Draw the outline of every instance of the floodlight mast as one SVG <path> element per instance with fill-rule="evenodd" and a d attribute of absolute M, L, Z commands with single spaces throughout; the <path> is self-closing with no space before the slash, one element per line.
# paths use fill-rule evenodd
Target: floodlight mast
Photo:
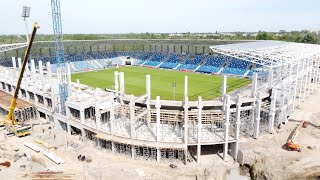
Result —
<path fill-rule="evenodd" d="M 31 17 L 30 16 L 30 13 L 31 7 L 23 6 L 22 18 L 23 17 L 24 19 L 23 20 L 25 21 L 26 31 L 26 37 L 28 43 L 29 41 L 29 36 L 28 27 L 28 23 L 27 18 Z"/>

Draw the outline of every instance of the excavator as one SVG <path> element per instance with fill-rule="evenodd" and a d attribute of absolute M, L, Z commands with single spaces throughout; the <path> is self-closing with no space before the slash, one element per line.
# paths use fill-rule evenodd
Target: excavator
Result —
<path fill-rule="evenodd" d="M 18 95 L 23 77 L 23 76 L 26 66 L 30 53 L 32 46 L 37 30 L 39 27 L 38 23 L 34 23 L 33 29 L 30 40 L 29 40 L 27 48 L 24 54 L 24 58 L 21 67 L 15 91 L 14 92 L 11 102 L 8 115 L 4 117 L 3 122 L 6 127 L 6 128 L 11 134 L 15 134 L 18 138 L 19 137 L 25 136 L 30 134 L 29 130 L 30 128 L 29 126 L 25 126 L 21 125 L 21 123 L 16 120 L 14 116 L 14 110 L 16 106 L 17 102 Z"/>

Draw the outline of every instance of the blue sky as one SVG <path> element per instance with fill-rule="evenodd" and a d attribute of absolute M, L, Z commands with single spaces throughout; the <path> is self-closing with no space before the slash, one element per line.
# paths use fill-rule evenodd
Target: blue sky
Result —
<path fill-rule="evenodd" d="M 210 0 L 104 0 L 61 0 L 61 5 L 64 33 L 124 33 L 133 32 L 137 33 L 144 32 L 190 32 L 241 31 L 277 31 L 283 29 L 288 31 L 305 29 L 316 30 L 320 30 L 320 0 Z M 33 22 L 37 20 L 41 27 L 40 33 L 52 33 L 51 11 L 50 0 L 0 0 L 0 21 L 1 23 L 0 34 L 23 34 L 25 31 L 25 27 L 21 17 L 22 5 L 32 6 L 29 29 Z"/>

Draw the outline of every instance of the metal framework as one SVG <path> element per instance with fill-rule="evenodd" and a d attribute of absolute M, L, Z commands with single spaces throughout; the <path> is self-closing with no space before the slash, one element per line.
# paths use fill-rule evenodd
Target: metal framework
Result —
<path fill-rule="evenodd" d="M 282 66 L 291 63 L 295 63 L 300 60 L 307 57 L 320 53 L 320 46 L 318 45 L 285 42 L 273 41 L 258 41 L 254 42 L 236 44 L 222 45 L 214 46 L 210 46 L 210 50 L 211 49 L 216 53 L 217 53 L 241 59 L 255 64 L 259 64 L 263 66 L 270 67 Z"/>
<path fill-rule="evenodd" d="M 57 71 L 58 77 L 60 81 L 59 87 L 60 101 L 60 110 L 61 114 L 65 115 L 66 114 L 65 103 L 67 99 L 68 95 L 68 85 L 67 85 L 69 77 L 67 75 L 66 66 L 64 58 L 64 50 L 63 41 L 62 26 L 61 15 L 60 4 L 60 0 L 51 0 L 52 16 L 53 26 L 54 36 L 54 40 L 56 52 L 56 58 L 58 63 L 57 67 Z"/>
<path fill-rule="evenodd" d="M 18 43 L 14 44 L 10 44 L 0 45 L 0 53 L 3 52 L 5 52 L 11 50 L 22 48 L 27 46 L 27 43 Z"/>

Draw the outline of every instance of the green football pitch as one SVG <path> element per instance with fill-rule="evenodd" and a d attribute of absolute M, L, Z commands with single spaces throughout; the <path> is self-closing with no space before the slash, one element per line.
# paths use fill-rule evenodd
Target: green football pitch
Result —
<path fill-rule="evenodd" d="M 162 100 L 182 100 L 184 92 L 184 76 L 188 76 L 188 92 L 189 100 L 197 100 L 198 96 L 202 96 L 203 100 L 209 100 L 221 96 L 222 77 L 210 75 L 168 70 L 155 69 L 140 67 L 124 67 L 108 69 L 99 71 L 85 72 L 72 74 L 72 81 L 75 82 L 78 78 L 81 84 L 85 84 L 95 88 L 110 89 L 114 90 L 114 71 L 124 72 L 125 86 L 125 94 L 133 94 L 136 96 L 144 95 L 146 91 L 146 78 L 145 76 L 149 74 L 151 77 L 151 95 L 154 100 L 156 96 L 160 96 Z M 229 92 L 249 84 L 252 81 L 242 78 L 236 78 L 228 77 L 227 85 Z M 173 83 L 177 84 L 174 91 Z"/>

